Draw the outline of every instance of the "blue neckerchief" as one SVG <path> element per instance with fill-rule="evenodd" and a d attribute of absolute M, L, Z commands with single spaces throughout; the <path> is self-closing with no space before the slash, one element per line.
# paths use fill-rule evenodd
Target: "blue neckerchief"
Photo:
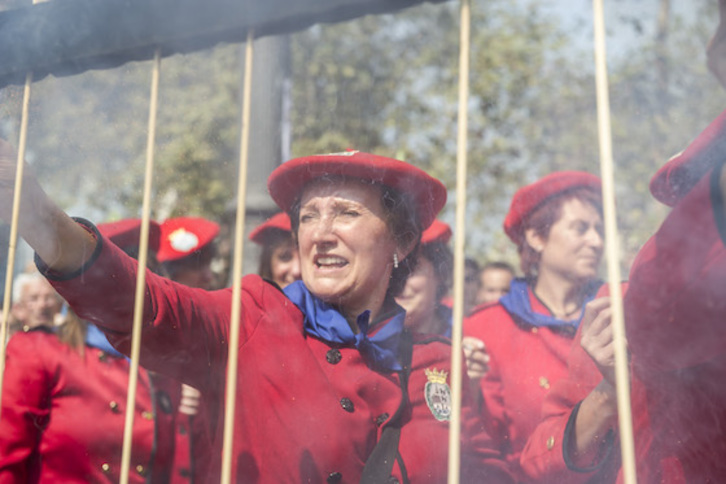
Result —
<path fill-rule="evenodd" d="M 85 343 L 89 346 L 97 348 L 115 357 L 126 357 L 116 350 L 110 343 L 103 332 L 99 328 L 88 322 Z"/>
<path fill-rule="evenodd" d="M 566 326 L 578 328 L 584 313 L 584 306 L 593 299 L 600 285 L 599 281 L 588 283 L 580 315 L 576 320 L 568 321 L 563 321 L 552 316 L 535 312 L 531 307 L 529 293 L 529 286 L 526 280 L 519 278 L 512 280 L 510 291 L 499 299 L 499 301 L 509 313 L 528 324 L 538 327 L 545 327 Z"/>
<path fill-rule="evenodd" d="M 398 359 L 399 343 L 404 326 L 405 312 L 401 310 L 394 315 L 374 336 L 368 337 L 370 311 L 365 311 L 358 316 L 357 321 L 359 333 L 355 334 L 344 317 L 334 308 L 311 294 L 302 281 L 297 281 L 284 288 L 283 292 L 301 311 L 304 316 L 304 327 L 306 332 L 327 342 L 357 347 L 367 365 L 373 369 L 381 371 L 401 371 L 402 367 Z"/>

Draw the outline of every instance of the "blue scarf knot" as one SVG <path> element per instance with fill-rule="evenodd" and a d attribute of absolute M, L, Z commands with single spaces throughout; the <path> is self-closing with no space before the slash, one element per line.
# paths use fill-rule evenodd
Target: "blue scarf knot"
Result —
<path fill-rule="evenodd" d="M 569 321 L 564 321 L 553 316 L 535 312 L 531 307 L 529 293 L 529 286 L 526 280 L 521 278 L 517 278 L 511 281 L 510 291 L 498 300 L 510 314 L 530 325 L 538 327 L 547 327 L 568 326 L 577 329 L 583 317 L 585 305 L 594 298 L 600 285 L 600 281 L 595 281 L 588 283 L 585 289 L 585 296 L 579 317 L 575 320 Z"/>
<path fill-rule="evenodd" d="M 374 336 L 369 337 L 368 333 L 370 325 L 370 311 L 366 310 L 358 316 L 356 322 L 360 332 L 354 333 L 347 321 L 336 309 L 311 294 L 302 281 L 296 281 L 283 289 L 284 294 L 300 309 L 304 316 L 304 328 L 306 333 L 330 343 L 355 347 L 369 367 L 378 371 L 401 371 L 402 367 L 398 358 L 399 345 L 404 326 L 405 312 L 401 310 L 394 315 Z"/>

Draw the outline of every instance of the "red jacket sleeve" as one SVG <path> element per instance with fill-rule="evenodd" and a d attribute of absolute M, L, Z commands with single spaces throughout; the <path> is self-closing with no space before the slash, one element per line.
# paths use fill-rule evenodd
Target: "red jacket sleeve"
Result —
<path fill-rule="evenodd" d="M 577 332 L 568 359 L 568 376 L 556 382 L 544 401 L 542 411 L 542 420 L 530 437 L 520 457 L 520 465 L 529 482 L 573 484 L 588 482 L 613 482 L 619 466 L 619 459 L 612 454 L 612 446 L 604 451 L 611 454 L 588 469 L 573 469 L 568 466 L 564 450 L 570 427 L 575 417 L 573 413 L 579 404 L 602 380 L 602 376 L 593 361 L 580 345 L 581 332 Z"/>
<path fill-rule="evenodd" d="M 226 367 L 232 290 L 207 291 L 186 286 L 157 275 L 147 270 L 145 295 L 142 321 L 143 329 L 140 361 L 143 367 L 169 376 L 204 391 L 221 392 Z M 96 255 L 80 273 L 61 279 L 48 275 L 50 282 L 82 318 L 89 320 L 103 329 L 110 342 L 123 353 L 130 353 L 136 281 L 137 263 L 113 244 L 99 235 L 99 247 Z M 285 298 L 279 291 L 256 276 L 246 276 L 243 282 L 240 334 L 240 346 L 244 346 L 264 313 L 273 320 L 284 315 L 275 313 L 293 311 L 293 304 L 280 304 Z M 274 304 L 270 304 L 262 311 L 266 298 L 275 298 Z"/>
<path fill-rule="evenodd" d="M 487 422 L 483 419 L 481 414 L 474 404 L 475 399 L 470 393 L 471 383 L 465 371 L 463 372 L 462 395 L 462 471 L 461 476 L 462 482 L 488 482 L 501 484 L 514 482 L 509 465 L 487 430 Z M 486 469 L 485 473 L 480 471 Z"/>

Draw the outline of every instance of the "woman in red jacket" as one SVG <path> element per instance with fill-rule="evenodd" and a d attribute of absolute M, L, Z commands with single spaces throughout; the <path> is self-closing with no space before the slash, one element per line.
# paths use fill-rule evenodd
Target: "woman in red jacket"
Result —
<path fill-rule="evenodd" d="M 101 331 L 95 325 L 86 323 L 71 312 L 57 334 L 47 331 L 36 331 L 14 334 L 8 345 L 3 387 L 0 426 L 0 483 L 61 482 L 65 483 L 118 482 L 119 478 L 129 367 L 127 359 L 112 347 Z M 174 432 L 180 398 L 180 383 L 142 369 L 140 373 L 134 422 L 130 482 L 189 482 L 190 457 L 186 455 L 175 456 L 176 440 L 187 438 Z M 99 225 L 99 230 L 120 247 L 133 254 L 137 251 L 141 225 L 137 219 Z M 152 222 L 150 233 L 150 267 L 156 267 L 154 256 L 159 244 L 159 225 Z"/>
<path fill-rule="evenodd" d="M 519 190 L 515 195 L 504 223 L 505 232 L 517 245 L 525 278 L 513 280 L 510 292 L 497 303 L 479 306 L 465 322 L 464 335 L 480 340 L 489 356 L 489 367 L 480 383 L 483 398 L 482 412 L 492 424 L 491 434 L 514 468 L 518 468 L 519 455 L 539 420 L 542 401 L 553 383 L 566 375 L 566 358 L 585 305 L 594 295 L 600 284 L 597 277 L 603 246 L 599 177 L 584 172 L 557 172 Z"/>
<path fill-rule="evenodd" d="M 726 419 L 726 394 L 723 383 L 726 373 L 725 335 L 723 322 L 726 306 L 723 290 L 726 279 L 726 195 L 726 173 L 723 166 L 726 150 L 726 114 L 725 110 L 689 147 L 660 169 L 652 179 L 650 187 L 654 197 L 673 208 L 657 232 L 641 249 L 633 264 L 624 301 L 625 320 L 632 363 L 631 389 L 636 461 L 639 482 L 658 483 L 726 482 L 726 465 L 722 457 L 726 451 L 726 438 L 721 426 Z M 596 300 L 589 304 L 587 321 L 582 328 L 582 344 L 573 346 L 568 377 L 556 385 L 543 406 L 543 420 L 533 434 L 521 459 L 522 466 L 532 481 L 574 483 L 586 482 L 603 483 L 621 482 L 613 376 L 612 334 L 608 300 Z"/>
<path fill-rule="evenodd" d="M 240 294 L 233 295 L 231 288 L 212 292 L 186 286 L 146 273 L 141 359 L 144 366 L 166 373 L 199 389 L 211 402 L 222 402 L 225 385 L 232 297 L 241 297 L 240 338 L 231 469 L 234 482 L 442 482 L 447 474 L 448 422 L 452 411 L 449 390 L 451 350 L 444 342 L 423 340 L 403 330 L 404 313 L 393 301 L 415 264 L 413 253 L 422 233 L 445 203 L 446 190 L 443 184 L 405 162 L 360 152 L 348 152 L 294 159 L 279 166 L 268 179 L 269 192 L 282 209 L 289 212 L 300 255 L 302 279 L 281 290 L 256 275 L 245 276 Z M 22 193 L 24 207 L 20 232 L 36 251 L 40 265 L 59 291 L 81 316 L 96 320 L 119 350 L 128 352 L 137 265 L 103 238 L 89 222 L 72 220 L 59 210 L 29 174 Z M 470 407 L 464 406 L 461 468 L 463 481 L 511 482 L 510 475 Z M 11 196 L 15 154 L 4 144 L 0 148 L 0 177 L 3 199 Z M 223 422 L 218 419 L 212 453 L 221 458 Z M 220 477 L 216 464 L 207 477 L 213 483 Z"/>

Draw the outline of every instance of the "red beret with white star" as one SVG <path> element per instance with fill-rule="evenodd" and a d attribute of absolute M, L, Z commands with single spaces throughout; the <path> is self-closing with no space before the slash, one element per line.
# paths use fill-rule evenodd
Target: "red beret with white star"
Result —
<path fill-rule="evenodd" d="M 511 240 L 518 244 L 523 241 L 522 224 L 532 212 L 553 197 L 575 188 L 589 188 L 600 194 L 601 188 L 601 178 L 587 172 L 571 171 L 561 171 L 550 174 L 531 184 L 519 189 L 514 196 L 504 222 L 504 230 Z"/>
<path fill-rule="evenodd" d="M 198 217 L 180 217 L 165 220 L 161 226 L 161 239 L 160 248 L 157 257 L 160 262 L 166 262 L 181 259 L 201 249 L 210 243 L 218 235 L 220 228 L 217 223 Z"/>
<path fill-rule="evenodd" d="M 114 222 L 104 223 L 97 225 L 99 232 L 123 250 L 139 247 L 141 232 L 141 219 L 125 219 Z M 155 252 L 159 251 L 160 239 L 160 225 L 156 222 L 150 219 L 149 224 L 149 250 Z"/>
<path fill-rule="evenodd" d="M 694 139 L 684 151 L 674 156 L 656 172 L 650 183 L 650 191 L 657 200 L 669 206 L 673 206 L 694 187 L 697 182 L 711 169 L 726 159 L 726 111 L 723 111 L 713 122 Z"/>
<path fill-rule="evenodd" d="M 421 244 L 423 245 L 433 243 L 448 243 L 452 235 L 452 231 L 449 225 L 437 219 L 422 233 Z"/>
<path fill-rule="evenodd" d="M 292 230 L 290 218 L 287 213 L 281 212 L 271 217 L 256 227 L 249 235 L 250 240 L 258 244 L 264 244 L 269 235 L 274 232 L 284 232 L 291 233 Z"/>
<path fill-rule="evenodd" d="M 423 229 L 427 228 L 438 214 L 446 202 L 447 192 L 445 186 L 439 181 L 413 165 L 399 160 L 357 151 L 317 155 L 293 159 L 284 163 L 274 170 L 268 179 L 268 189 L 273 199 L 284 211 L 289 212 L 301 194 L 305 185 L 314 179 L 325 176 L 341 176 L 357 178 L 382 184 L 410 197 L 413 201 Z"/>

